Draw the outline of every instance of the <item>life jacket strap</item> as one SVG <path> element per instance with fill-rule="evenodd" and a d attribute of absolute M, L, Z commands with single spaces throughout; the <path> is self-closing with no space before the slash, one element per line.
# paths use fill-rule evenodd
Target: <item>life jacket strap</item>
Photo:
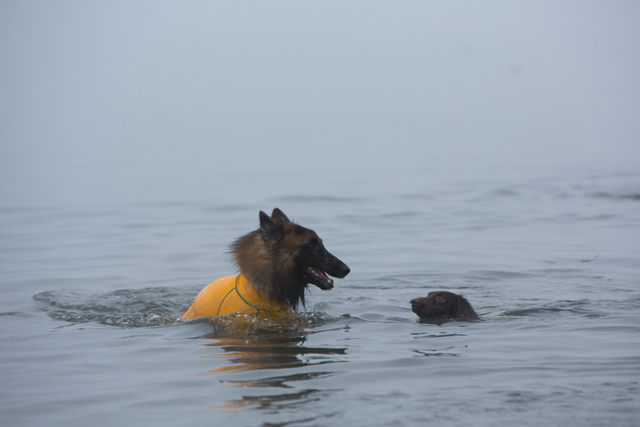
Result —
<path fill-rule="evenodd" d="M 235 290 L 240 299 L 246 304 L 251 307 L 257 310 L 258 315 L 261 311 L 266 312 L 277 313 L 283 311 L 283 309 L 277 310 L 269 310 L 262 308 L 256 306 L 252 304 L 243 297 L 238 288 L 239 279 L 241 275 L 238 275 L 236 279 L 234 287 L 228 292 L 222 300 L 218 309 L 218 316 L 220 311 L 222 304 L 227 297 Z"/>

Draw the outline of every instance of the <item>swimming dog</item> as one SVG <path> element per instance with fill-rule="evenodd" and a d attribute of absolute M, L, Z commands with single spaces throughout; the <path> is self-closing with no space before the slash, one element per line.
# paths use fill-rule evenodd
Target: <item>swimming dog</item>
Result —
<path fill-rule="evenodd" d="M 468 301 L 463 297 L 454 293 L 443 291 L 436 291 L 428 293 L 428 297 L 418 298 L 411 300 L 412 310 L 415 313 L 421 318 L 428 319 L 447 316 L 467 320 L 479 320 L 478 316 Z"/>
<path fill-rule="evenodd" d="M 296 311 L 300 302 L 305 305 L 305 293 L 310 283 L 325 291 L 333 288 L 334 282 L 329 276 L 344 278 L 350 271 L 349 267 L 326 250 L 322 241 L 314 231 L 291 222 L 281 210 L 275 208 L 270 217 L 261 210 L 259 214 L 260 228 L 237 239 L 231 246 L 231 252 L 241 274 L 224 277 L 210 284 L 199 293 L 182 319 L 188 320 L 200 317 L 220 316 L 232 313 L 252 314 L 288 312 Z"/>

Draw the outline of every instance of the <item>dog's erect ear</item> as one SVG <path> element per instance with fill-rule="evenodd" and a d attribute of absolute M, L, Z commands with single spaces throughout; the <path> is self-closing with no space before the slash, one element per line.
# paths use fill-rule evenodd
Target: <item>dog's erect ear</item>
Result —
<path fill-rule="evenodd" d="M 261 210 L 259 215 L 260 221 L 260 228 L 263 234 L 264 235 L 270 237 L 276 237 L 278 233 L 278 227 L 276 223 L 267 214 L 262 211 Z"/>
<path fill-rule="evenodd" d="M 271 217 L 274 221 L 282 222 L 283 223 L 290 222 L 290 221 L 286 215 L 279 209 L 274 207 Z"/>
<path fill-rule="evenodd" d="M 470 304 L 465 298 L 461 296 L 457 296 L 456 303 L 455 312 L 454 316 L 466 320 L 479 320 L 478 316 Z"/>

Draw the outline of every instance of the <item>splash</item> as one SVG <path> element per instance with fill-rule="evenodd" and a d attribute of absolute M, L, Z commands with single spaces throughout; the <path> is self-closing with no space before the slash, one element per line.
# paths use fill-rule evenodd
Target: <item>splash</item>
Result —
<path fill-rule="evenodd" d="M 63 290 L 42 292 L 33 297 L 38 304 L 39 308 L 55 320 L 69 322 L 74 324 L 91 323 L 128 328 L 169 325 L 177 322 L 181 313 L 188 304 L 192 295 L 180 288 L 162 288 L 149 288 L 134 290 L 122 290 L 101 294 L 91 294 L 74 290 Z"/>
<path fill-rule="evenodd" d="M 325 313 L 316 311 L 308 311 L 303 313 L 287 312 L 275 313 L 245 314 L 235 313 L 217 317 L 201 318 L 189 321 L 186 323 L 198 323 L 207 322 L 213 326 L 213 332 L 206 337 L 213 338 L 247 336 L 259 336 L 263 337 L 272 335 L 277 336 L 304 333 L 311 333 L 314 328 L 343 319 L 351 318 L 348 314 L 337 317 L 332 317 Z"/>
<path fill-rule="evenodd" d="M 159 287 L 131 290 L 121 290 L 100 294 L 93 294 L 77 290 L 61 290 L 42 292 L 33 297 L 39 308 L 54 320 L 76 324 L 91 323 L 126 328 L 163 326 L 185 322 L 180 318 L 192 302 L 197 289 L 186 289 L 182 287 Z M 321 312 L 309 311 L 302 314 L 291 313 L 250 315 L 232 314 L 225 316 L 198 319 L 184 323 L 194 323 L 207 322 L 213 325 L 213 335 L 254 335 L 306 330 L 339 320 Z"/>

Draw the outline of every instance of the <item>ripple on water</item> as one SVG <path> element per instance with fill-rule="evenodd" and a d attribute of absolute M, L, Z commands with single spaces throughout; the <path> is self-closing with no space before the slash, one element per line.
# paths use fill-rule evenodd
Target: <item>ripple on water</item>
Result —
<path fill-rule="evenodd" d="M 39 309 L 45 312 L 55 320 L 76 324 L 85 323 L 95 323 L 126 328 L 161 326 L 182 322 L 181 317 L 191 303 L 197 291 L 180 288 L 157 287 L 131 290 L 119 290 L 107 293 L 93 294 L 76 290 L 68 290 L 48 291 L 36 294 L 33 298 L 37 303 Z M 233 314 L 217 317 L 195 319 L 185 323 L 195 323 L 206 322 L 212 324 L 217 335 L 259 335 L 267 333 L 315 328 L 349 316 L 344 315 L 336 319 L 320 311 L 311 310 L 300 315 L 293 313 L 278 314 L 274 317 L 267 315 L 249 315 Z"/>
<path fill-rule="evenodd" d="M 74 323 L 96 323 L 104 325 L 131 328 L 167 325 L 177 322 L 182 313 L 189 305 L 193 297 L 192 292 L 187 292 L 179 288 L 158 287 L 132 290 L 120 290 L 99 294 L 93 294 L 76 290 L 64 290 L 48 291 L 36 294 L 33 298 L 38 303 L 38 308 L 46 313 L 55 320 Z"/>

